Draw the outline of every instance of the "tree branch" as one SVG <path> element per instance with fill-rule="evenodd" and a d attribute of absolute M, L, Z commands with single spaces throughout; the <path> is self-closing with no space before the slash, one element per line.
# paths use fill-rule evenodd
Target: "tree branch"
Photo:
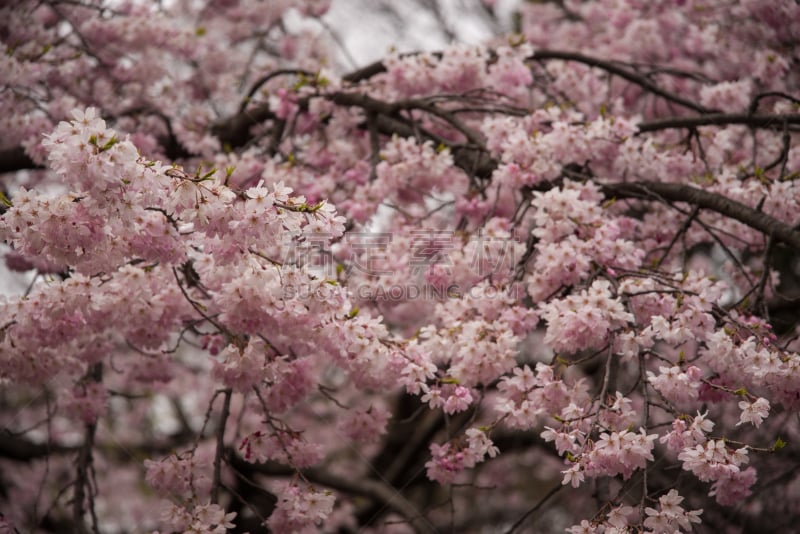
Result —
<path fill-rule="evenodd" d="M 638 129 L 639 133 L 675 128 L 695 128 L 703 126 L 713 126 L 744 125 L 754 128 L 762 129 L 782 127 L 784 123 L 789 124 L 800 124 L 800 114 L 765 114 L 753 115 L 745 113 L 731 114 L 716 113 L 692 117 L 673 117 L 638 123 Z"/>
<path fill-rule="evenodd" d="M 76 452 L 79 447 L 71 446 L 66 446 L 53 443 L 35 443 L 23 438 L 17 437 L 5 431 L 0 433 L 0 458 L 8 459 L 16 461 L 26 462 L 50 456 L 54 454 L 67 454 Z"/>
<path fill-rule="evenodd" d="M 94 509 L 94 496 L 90 479 L 93 460 L 93 452 L 97 421 L 85 424 L 85 434 L 84 441 L 79 451 L 76 468 L 77 472 L 74 484 L 73 507 L 73 514 L 72 519 L 78 532 L 85 532 L 83 517 L 86 511 L 85 502 L 88 495 L 89 505 L 89 510 L 92 516 L 93 531 L 98 533 L 97 522 Z M 102 363 L 96 363 L 90 370 L 86 377 L 92 382 L 102 382 Z"/>
<path fill-rule="evenodd" d="M 19 146 L 17 147 L 0 150 L 0 174 L 4 173 L 13 172 L 26 169 L 40 169 L 44 167 L 38 165 L 27 156 L 23 147 Z"/>
<path fill-rule="evenodd" d="M 534 52 L 530 60 L 545 60 L 552 59 L 579 62 L 592 67 L 599 68 L 635 84 L 652 93 L 672 102 L 701 113 L 706 114 L 713 111 L 697 103 L 665 90 L 646 77 L 623 67 L 617 62 L 603 60 L 575 52 L 542 49 Z"/>
<path fill-rule="evenodd" d="M 232 394 L 231 388 L 227 388 L 224 392 L 224 397 L 222 411 L 220 417 L 219 426 L 217 430 L 215 456 L 213 466 L 213 479 L 211 499 L 212 504 L 218 503 L 219 491 L 221 484 L 221 464 L 224 447 L 224 436 L 227 422 L 230 412 L 230 406 Z"/>
<path fill-rule="evenodd" d="M 606 197 L 627 198 L 661 199 L 677 202 L 683 202 L 727 216 L 761 232 L 800 250 L 800 231 L 762 212 L 719 194 L 710 192 L 685 184 L 654 182 L 641 182 L 637 183 L 612 183 L 599 185 Z"/>
<path fill-rule="evenodd" d="M 438 531 L 433 524 L 420 512 L 415 505 L 394 488 L 380 480 L 347 478 L 331 474 L 322 469 L 314 468 L 301 470 L 300 475 L 309 481 L 351 495 L 359 496 L 377 500 L 386 507 L 402 516 L 416 532 L 423 534 L 434 534 Z M 287 466 L 271 463 L 248 463 L 231 451 L 229 455 L 229 460 L 236 471 L 256 473 L 274 476 L 284 476 L 291 477 L 297 474 L 296 470 Z"/>

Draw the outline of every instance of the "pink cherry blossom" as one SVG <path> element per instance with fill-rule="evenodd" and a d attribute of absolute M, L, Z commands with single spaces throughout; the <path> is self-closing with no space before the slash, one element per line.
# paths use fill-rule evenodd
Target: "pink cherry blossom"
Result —
<path fill-rule="evenodd" d="M 565 530 L 574 533 L 733 531 L 745 524 L 776 532 L 796 522 L 800 391 L 797 260 L 800 201 L 800 61 L 797 56 L 800 4 L 787 0 L 493 2 L 477 0 L 381 3 L 320 0 L 123 2 L 18 0 L 0 9 L 0 255 L 4 256 L 0 305 L 0 530 L 107 532 L 404 532 Z"/>

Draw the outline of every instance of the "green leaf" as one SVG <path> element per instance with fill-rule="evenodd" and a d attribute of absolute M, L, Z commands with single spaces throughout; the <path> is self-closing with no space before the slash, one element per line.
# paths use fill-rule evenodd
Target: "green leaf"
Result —
<path fill-rule="evenodd" d="M 3 191 L 0 191 L 0 204 L 8 208 L 13 207 L 13 203 L 7 198 Z"/>
<path fill-rule="evenodd" d="M 307 76 L 306 76 L 302 73 L 301 72 L 298 76 L 298 80 L 293 86 L 293 90 L 296 91 L 307 85 L 309 85 L 309 80 Z"/>
<path fill-rule="evenodd" d="M 778 437 L 772 449 L 773 451 L 777 451 L 783 448 L 787 445 L 787 442 L 782 439 L 783 438 Z"/>
<path fill-rule="evenodd" d="M 208 172 L 201 177 L 200 177 L 199 181 L 205 181 L 211 178 L 217 171 L 216 169 L 212 169 L 212 170 Z"/>
<path fill-rule="evenodd" d="M 100 152 L 104 152 L 110 149 L 116 144 L 118 143 L 118 140 L 116 136 L 112 136 L 112 138 L 101 147 L 99 148 Z"/>
<path fill-rule="evenodd" d="M 318 87 L 322 87 L 322 88 L 326 87 L 330 84 L 330 80 L 323 76 L 321 76 L 318 72 L 316 78 L 315 83 Z"/>

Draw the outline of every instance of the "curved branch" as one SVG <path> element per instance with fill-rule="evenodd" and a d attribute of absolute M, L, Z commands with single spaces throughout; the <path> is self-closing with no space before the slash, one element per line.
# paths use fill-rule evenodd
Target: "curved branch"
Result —
<path fill-rule="evenodd" d="M 352 495 L 365 497 L 377 500 L 383 505 L 404 517 L 416 532 L 426 534 L 433 534 L 437 532 L 433 524 L 420 512 L 415 505 L 394 488 L 382 481 L 364 478 L 360 479 L 342 477 L 337 475 L 333 475 L 322 469 L 316 468 L 300 470 L 302 477 L 310 482 Z M 271 463 L 252 463 L 246 462 L 231 451 L 227 458 L 236 471 L 256 473 L 274 476 L 295 476 L 298 472 L 290 467 Z"/>
<path fill-rule="evenodd" d="M 646 77 L 624 68 L 617 62 L 603 60 L 575 52 L 542 49 L 536 50 L 530 60 L 545 60 L 552 59 L 579 62 L 592 67 L 599 68 L 635 84 L 652 93 L 672 102 L 701 113 L 706 114 L 714 111 L 707 108 L 697 103 L 665 90 Z"/>
<path fill-rule="evenodd" d="M 342 77 L 342 80 L 351 83 L 356 83 L 370 78 L 378 74 L 386 72 L 386 68 L 382 61 L 376 61 L 366 66 L 347 74 Z"/>
<path fill-rule="evenodd" d="M 789 124 L 800 124 L 800 114 L 758 114 L 738 113 L 728 114 L 716 113 L 692 117 L 673 117 L 642 122 L 638 124 L 639 133 L 649 132 L 667 129 L 680 128 L 694 128 L 705 126 L 745 125 L 752 128 L 765 129 L 782 127 L 784 123 Z"/>
<path fill-rule="evenodd" d="M 577 62 L 601 69 L 629 81 L 658 96 L 703 114 L 705 116 L 672 118 L 643 122 L 639 124 L 639 131 L 644 132 L 672 128 L 689 128 L 707 125 L 745 124 L 757 128 L 770 128 L 780 120 L 792 124 L 800 124 L 800 114 L 776 115 L 729 114 L 717 113 L 687 99 L 663 89 L 647 77 L 626 68 L 618 62 L 608 61 L 574 52 L 543 49 L 536 51 L 529 61 L 547 60 L 551 59 Z M 245 98 L 238 113 L 217 123 L 212 129 L 223 145 L 234 149 L 246 145 L 252 138 L 250 131 L 251 127 L 264 121 L 276 119 L 268 104 L 262 104 L 249 109 L 243 109 L 249 99 Z M 358 93 L 338 93 L 327 97 L 337 104 L 357 106 L 385 115 L 393 115 L 404 106 L 422 108 L 418 102 L 392 103 L 383 101 Z M 39 168 L 25 153 L 22 146 L 0 150 L 0 173 L 11 172 L 26 169 Z M 387 71 L 383 62 L 378 61 L 343 76 L 342 81 L 356 83 Z M 265 82 L 278 75 L 309 74 L 297 69 L 282 69 L 271 72 L 257 81 L 249 91 L 249 97 Z M 192 155 L 181 151 L 174 142 L 165 144 L 170 157 L 188 157 Z M 476 175 L 486 176 L 490 175 L 484 161 Z M 470 164 L 471 172 L 475 172 L 475 166 Z M 452 123 L 452 117 L 443 117 L 448 121 Z M 400 130 L 391 132 L 404 135 Z"/>
<path fill-rule="evenodd" d="M 654 182 L 641 182 L 637 183 L 612 183 L 599 185 L 606 197 L 631 198 L 662 199 L 677 202 L 684 202 L 701 208 L 710 210 L 733 219 L 800 250 L 800 231 L 796 230 L 789 225 L 762 212 L 719 194 L 706 191 L 686 184 Z"/>
<path fill-rule="evenodd" d="M 315 73 L 301 69 L 279 69 L 270 72 L 254 82 L 247 94 L 242 101 L 239 107 L 239 114 L 243 113 L 246 109 L 249 102 L 259 89 L 267 82 L 276 77 L 286 75 L 291 75 L 313 77 Z"/>
<path fill-rule="evenodd" d="M 800 231 L 764 213 L 719 194 L 710 192 L 685 184 L 650 182 L 607 184 L 601 186 L 607 196 L 622 198 L 656 198 L 687 203 L 722 214 L 800 250 Z M 775 115 L 711 114 L 705 116 L 659 120 L 641 124 L 640 131 L 644 128 L 652 131 L 665 128 L 694 127 L 704 125 L 745 124 L 753 127 L 766 128 L 773 124 L 780 125 L 786 122 L 800 123 L 800 114 Z M 380 101 L 365 95 L 340 93 L 332 97 L 333 101 L 342 105 L 359 106 L 381 114 L 377 123 L 383 134 L 390 132 L 406 136 L 413 135 L 412 128 L 389 116 L 403 103 L 392 104 Z M 452 147 L 455 164 L 471 175 L 489 177 L 499 163 L 484 152 L 464 147 Z"/>
<path fill-rule="evenodd" d="M 261 104 L 263 105 L 248 109 L 235 115 L 228 119 L 215 125 L 212 129 L 212 133 L 219 138 L 223 146 L 227 145 L 232 148 L 242 147 L 251 140 L 250 128 L 255 125 L 270 119 L 276 118 L 270 109 L 268 104 Z"/>

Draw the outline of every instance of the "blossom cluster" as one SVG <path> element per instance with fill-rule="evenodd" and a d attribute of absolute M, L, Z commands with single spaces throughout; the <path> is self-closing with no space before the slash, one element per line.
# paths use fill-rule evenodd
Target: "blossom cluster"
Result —
<path fill-rule="evenodd" d="M 800 155 L 798 125 L 800 6 L 790 0 L 522 2 L 514 19 L 518 32 L 483 45 L 456 43 L 436 51 L 393 51 L 380 62 L 343 74 L 333 22 L 343 3 L 326 0 L 122 2 L 18 1 L 0 12 L 0 239 L 7 268 L 24 278 L 17 295 L 0 295 L 0 470 L 0 528 L 36 531 L 50 525 L 77 531 L 219 532 L 265 528 L 276 532 L 541 529 L 544 522 L 572 533 L 685 532 L 759 520 L 768 531 L 797 516 L 800 366 L 796 302 Z M 483 1 L 479 11 L 492 28 L 503 24 L 499 2 Z M 532 480 L 570 495 L 562 499 L 540 498 Z"/>

